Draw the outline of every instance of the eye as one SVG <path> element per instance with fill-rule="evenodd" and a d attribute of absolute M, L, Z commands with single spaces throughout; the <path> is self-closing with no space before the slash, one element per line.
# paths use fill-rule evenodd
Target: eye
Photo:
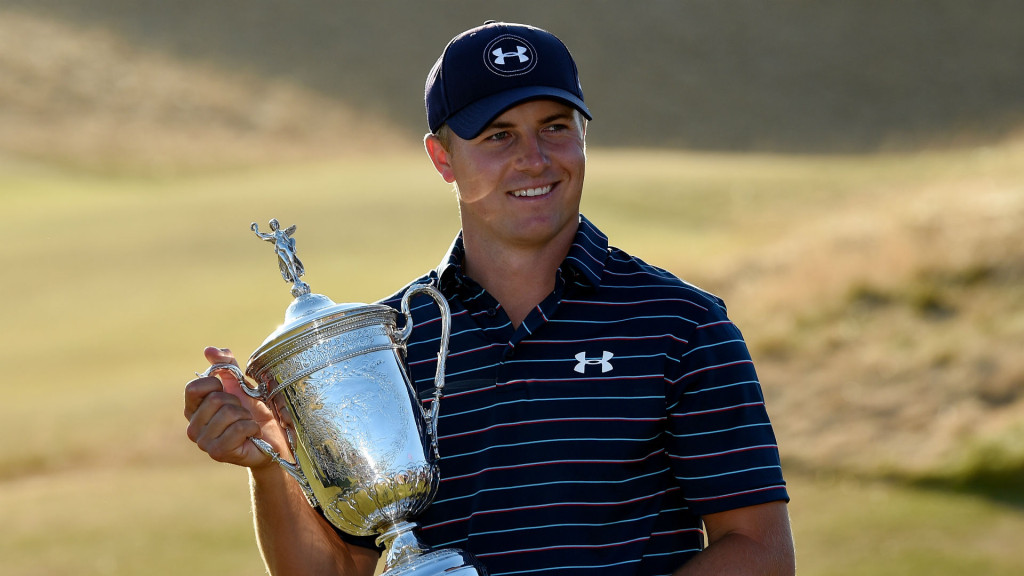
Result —
<path fill-rule="evenodd" d="M 506 131 L 498 131 L 493 134 L 489 135 L 486 139 L 492 141 L 500 141 L 508 138 L 511 135 Z"/>
<path fill-rule="evenodd" d="M 556 135 L 571 134 L 579 132 L 576 126 L 575 122 L 567 121 L 558 121 L 545 126 L 542 132 L 552 135 Z"/>

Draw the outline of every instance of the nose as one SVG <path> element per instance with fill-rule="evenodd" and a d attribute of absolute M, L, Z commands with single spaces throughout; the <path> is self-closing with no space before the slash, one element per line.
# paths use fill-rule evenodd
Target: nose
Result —
<path fill-rule="evenodd" d="M 549 166 L 550 160 L 543 141 L 536 135 L 531 134 L 521 138 L 519 144 L 519 153 L 517 159 L 517 166 L 519 170 L 529 173 L 539 173 Z"/>

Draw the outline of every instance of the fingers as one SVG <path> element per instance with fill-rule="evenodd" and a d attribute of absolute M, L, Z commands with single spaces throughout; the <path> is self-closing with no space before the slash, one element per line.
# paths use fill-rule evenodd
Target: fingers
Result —
<path fill-rule="evenodd" d="M 228 363 L 235 366 L 239 366 L 238 362 L 231 351 L 227 348 L 207 347 L 204 351 L 204 355 L 211 365 Z M 217 374 L 224 386 L 224 390 L 243 398 L 244 392 L 240 387 L 246 384 L 239 381 L 235 374 L 227 370 L 220 370 Z"/>
<path fill-rule="evenodd" d="M 184 396 L 184 416 L 189 422 L 186 433 L 190 440 L 215 460 L 245 466 L 253 467 L 269 463 L 270 459 L 256 448 L 249 438 L 262 436 L 261 425 L 254 417 L 253 408 L 259 409 L 259 418 L 267 422 L 273 418 L 267 409 L 241 393 L 238 381 L 230 371 L 221 370 L 215 375 L 196 378 L 185 385 Z M 211 364 L 226 363 L 237 365 L 234 355 L 227 349 L 209 347 L 204 350 L 204 355 Z"/>
<path fill-rule="evenodd" d="M 227 363 L 238 365 L 237 361 L 230 349 L 226 348 L 211 347 L 204 348 L 204 355 L 210 364 Z"/>
<path fill-rule="evenodd" d="M 192 412 L 187 429 L 187 436 L 214 460 L 251 467 L 265 463 L 267 458 L 261 455 L 248 440 L 249 436 L 261 436 L 260 425 L 254 420 L 250 411 L 242 405 L 237 397 L 221 390 L 214 390 L 205 394 L 201 402 Z M 198 388 L 204 388 L 210 385 L 205 378 L 191 382 Z"/>
<path fill-rule="evenodd" d="M 223 386 L 221 382 L 217 377 L 210 376 L 195 379 L 187 383 L 184 390 L 184 415 L 186 419 L 191 420 L 194 414 L 207 396 L 211 393 L 217 391 L 223 391 Z"/>

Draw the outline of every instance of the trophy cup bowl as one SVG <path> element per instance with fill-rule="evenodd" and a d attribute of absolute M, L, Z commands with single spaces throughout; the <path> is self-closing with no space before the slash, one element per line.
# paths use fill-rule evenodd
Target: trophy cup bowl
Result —
<path fill-rule="evenodd" d="M 245 372 L 256 385 L 251 384 L 236 365 L 213 364 L 204 375 L 227 369 L 237 376 L 245 393 L 268 404 L 287 434 L 295 462 L 284 461 L 268 443 L 254 437 L 252 441 L 297 480 L 311 505 L 320 508 L 329 521 L 344 532 L 358 536 L 378 535 L 377 544 L 383 546 L 385 576 L 450 574 L 486 576 L 486 571 L 472 555 L 457 549 L 430 550 L 416 538 L 414 518 L 432 503 L 439 483 L 436 429 L 450 329 L 450 313 L 445 298 L 430 284 L 412 286 L 400 301 L 405 326 L 398 328 L 398 313 L 388 306 L 373 304 L 336 304 L 324 295 L 310 293 L 308 285 L 299 280 L 304 268 L 294 254 L 294 226 L 281 231 L 276 220 L 270 220 L 271 233 L 261 233 L 254 222 L 251 229 L 264 240 L 274 242 L 283 278 L 293 283 L 293 301 L 286 312 L 284 321 L 249 358 Z M 442 334 L 430 413 L 425 412 L 411 385 L 404 362 L 405 346 L 413 330 L 409 301 L 416 294 L 427 294 L 442 310 Z"/>

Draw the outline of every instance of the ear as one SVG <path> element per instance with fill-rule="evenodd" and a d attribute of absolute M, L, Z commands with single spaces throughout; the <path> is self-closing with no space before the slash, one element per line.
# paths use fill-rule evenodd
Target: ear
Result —
<path fill-rule="evenodd" d="M 455 178 L 451 163 L 451 154 L 443 147 L 439 138 L 433 134 L 427 134 L 424 138 L 424 144 L 426 152 L 430 158 L 435 168 L 445 181 L 449 183 L 453 183 Z"/>

